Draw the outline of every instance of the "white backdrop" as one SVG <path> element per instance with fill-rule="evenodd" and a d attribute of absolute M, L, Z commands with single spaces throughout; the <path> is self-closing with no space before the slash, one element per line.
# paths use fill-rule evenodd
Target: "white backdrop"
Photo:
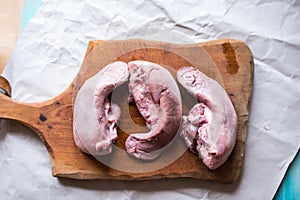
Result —
<path fill-rule="evenodd" d="M 208 1 L 187 0 L 181 1 L 160 1 L 156 0 L 144 1 L 114 0 L 110 1 L 82 0 L 44 0 L 37 14 L 31 21 L 18 40 L 8 64 L 3 74 L 10 82 L 13 89 L 13 98 L 25 102 L 35 102 L 51 98 L 62 92 L 71 82 L 79 70 L 89 40 L 118 38 L 123 39 L 135 37 L 153 38 L 154 36 L 136 31 L 146 27 L 151 27 L 180 32 L 189 40 L 197 42 L 223 38 L 231 38 L 243 40 L 250 46 L 254 56 L 255 67 L 254 84 L 243 173 L 239 181 L 230 185 L 224 185 L 196 180 L 184 179 L 140 181 L 117 181 L 105 180 L 83 181 L 51 177 L 51 166 L 46 148 L 32 131 L 16 123 L 2 120 L 0 136 L 0 199 L 128 199 L 155 199 L 167 197 L 169 199 L 272 199 L 289 165 L 300 146 L 300 106 L 300 70 L 299 61 L 300 39 L 300 22 L 299 18 L 300 2 L 295 0 L 283 1 L 258 0 L 250 1 Z M 162 34 L 157 39 L 173 41 Z"/>

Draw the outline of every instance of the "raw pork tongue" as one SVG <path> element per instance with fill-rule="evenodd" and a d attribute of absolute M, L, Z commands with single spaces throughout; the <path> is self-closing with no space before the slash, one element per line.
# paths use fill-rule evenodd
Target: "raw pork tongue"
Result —
<path fill-rule="evenodd" d="M 117 133 L 117 121 L 119 120 L 121 113 L 119 106 L 113 103 L 111 103 L 107 97 L 114 89 L 128 80 L 129 73 L 128 72 L 128 67 L 126 63 L 118 61 L 108 65 L 99 72 L 98 81 L 96 87 L 93 85 L 94 81 L 83 85 L 77 96 L 74 106 L 74 128 L 73 128 L 75 143 L 82 151 L 94 155 L 103 155 L 111 153 L 112 149 L 112 142 L 116 140 L 118 136 Z M 95 117 L 88 117 L 92 121 L 84 122 L 88 119 L 79 119 L 87 111 Z M 89 97 L 91 92 L 91 88 L 94 88 L 94 94 L 90 103 Z M 78 126 L 87 126 L 84 128 L 81 127 L 79 132 Z M 91 126 L 86 125 L 87 123 Z M 90 110 L 94 112 L 89 112 Z"/>
<path fill-rule="evenodd" d="M 128 63 L 129 72 L 131 77 L 130 78 L 129 89 L 133 99 L 139 111 L 145 120 L 150 131 L 147 133 L 139 133 L 131 134 L 127 139 L 125 144 L 127 152 L 135 157 L 147 160 L 151 160 L 157 158 L 161 153 L 166 145 L 170 143 L 175 136 L 180 126 L 182 115 L 182 108 L 180 92 L 175 80 L 169 72 L 164 68 L 154 63 L 143 61 L 133 61 Z"/>
<path fill-rule="evenodd" d="M 235 144 L 237 123 L 237 116 L 231 101 L 225 90 L 215 81 L 193 67 L 181 67 L 177 73 L 177 78 L 180 83 L 187 91 L 198 99 L 199 103 L 197 104 L 189 111 L 188 116 L 183 116 L 183 124 L 181 130 L 181 135 L 185 140 L 191 151 L 198 154 L 200 158 L 207 167 L 211 169 L 215 169 L 222 165 L 228 158 L 232 151 Z"/>

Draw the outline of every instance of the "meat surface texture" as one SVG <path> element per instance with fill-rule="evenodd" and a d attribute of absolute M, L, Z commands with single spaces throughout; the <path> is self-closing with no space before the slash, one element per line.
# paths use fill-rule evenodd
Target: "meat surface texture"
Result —
<path fill-rule="evenodd" d="M 133 61 L 128 63 L 128 67 L 130 76 L 129 90 L 131 94 L 131 98 L 135 103 L 141 115 L 143 116 L 150 131 L 146 133 L 135 133 L 130 135 L 127 139 L 125 145 L 127 152 L 131 155 L 135 157 L 147 160 L 151 160 L 157 158 L 164 149 L 164 147 L 170 143 L 179 130 L 182 117 L 182 106 L 180 92 L 176 82 L 169 71 L 157 64 L 144 61 Z"/>
<path fill-rule="evenodd" d="M 191 108 L 187 116 L 184 115 L 181 130 L 181 135 L 192 152 L 197 153 L 204 164 L 210 169 L 215 169 L 222 165 L 228 158 L 232 151 L 235 144 L 237 123 L 237 116 L 235 110 L 231 101 L 225 90 L 214 80 L 208 77 L 194 67 L 181 67 L 177 72 L 177 78 L 181 85 L 192 95 L 197 98 L 198 103 Z"/>
<path fill-rule="evenodd" d="M 97 81 L 96 88 L 95 85 L 95 80 L 90 80 L 85 83 L 77 94 L 76 100 L 74 106 L 74 126 L 73 130 L 75 143 L 83 152 L 95 155 L 103 155 L 111 153 L 112 149 L 112 144 L 117 138 L 117 122 L 120 118 L 121 112 L 118 105 L 110 102 L 108 95 L 116 88 L 128 80 L 129 73 L 128 72 L 128 67 L 126 63 L 118 61 L 110 64 L 105 67 L 96 75 Z"/>
<path fill-rule="evenodd" d="M 179 130 L 182 117 L 182 105 L 180 92 L 175 80 L 172 76 L 169 71 L 157 64 L 144 61 L 133 61 L 128 63 L 120 62 L 115 62 L 106 66 L 96 75 L 85 82 L 77 94 L 74 106 L 73 134 L 74 134 L 75 143 L 83 152 L 94 155 L 103 155 L 111 153 L 112 149 L 112 143 L 118 138 L 117 131 L 117 123 L 120 118 L 121 111 L 118 105 L 111 102 L 108 97 L 116 88 L 128 80 L 130 74 L 129 90 L 131 95 L 130 99 L 135 103 L 140 113 L 146 122 L 149 132 L 143 133 L 136 133 L 129 135 L 125 143 L 126 151 L 134 157 L 146 160 L 151 160 L 157 158 L 168 144 L 170 144 Z"/>

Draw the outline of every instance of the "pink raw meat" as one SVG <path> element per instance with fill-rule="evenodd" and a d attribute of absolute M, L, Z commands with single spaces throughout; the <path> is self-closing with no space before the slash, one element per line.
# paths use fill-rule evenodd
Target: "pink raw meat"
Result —
<path fill-rule="evenodd" d="M 117 121 L 119 120 L 121 113 L 118 105 L 111 103 L 107 97 L 115 88 L 127 81 L 130 72 L 130 78 L 129 89 L 131 93 L 131 99 L 135 102 L 138 109 L 145 120 L 150 131 L 146 133 L 139 133 L 131 134 L 127 139 L 125 144 L 127 152 L 131 155 L 141 159 L 149 160 L 157 158 L 168 144 L 172 141 L 179 129 L 182 116 L 182 108 L 180 92 L 175 80 L 169 72 L 164 68 L 154 63 L 143 61 L 132 61 L 127 64 L 123 62 L 115 62 L 105 67 L 96 75 L 85 82 L 77 95 L 74 107 L 74 137 L 76 145 L 84 152 L 94 155 L 103 155 L 111 153 L 112 149 L 112 142 L 117 139 Z M 92 91 L 94 91 L 94 95 L 91 95 Z"/>
<path fill-rule="evenodd" d="M 129 72 L 131 77 L 130 78 L 129 89 L 132 95 L 131 99 L 133 99 L 139 111 L 145 120 L 150 131 L 147 133 L 139 133 L 131 134 L 127 139 L 125 144 L 127 152 L 135 157 L 147 160 L 151 160 L 157 158 L 161 153 L 166 145 L 170 143 L 175 136 L 179 128 L 182 115 L 182 108 L 180 92 L 175 80 L 167 70 L 159 65 L 154 63 L 143 61 L 133 61 L 128 63 Z"/>
<path fill-rule="evenodd" d="M 181 67 L 177 73 L 177 78 L 181 85 L 191 94 L 197 98 L 199 102 L 189 111 L 188 116 L 183 116 L 183 122 L 181 131 L 181 135 L 185 140 L 191 151 L 198 154 L 200 158 L 207 167 L 211 169 L 215 169 L 222 165 L 228 158 L 232 151 L 235 144 L 236 137 L 237 119 L 236 112 L 230 99 L 225 90 L 215 81 L 193 67 Z"/>
<path fill-rule="evenodd" d="M 75 144 L 84 152 L 94 155 L 103 155 L 111 153 L 112 149 L 112 142 L 116 140 L 118 136 L 117 133 L 117 122 L 120 118 L 121 112 L 119 107 L 117 104 L 111 103 L 107 97 L 114 89 L 128 80 L 129 73 L 128 72 L 128 67 L 126 63 L 118 61 L 110 64 L 103 68 L 97 75 L 93 77 L 84 84 L 78 93 L 76 99 L 74 106 L 74 128 L 73 128 Z M 96 80 L 97 82 L 96 86 L 94 85 Z"/>

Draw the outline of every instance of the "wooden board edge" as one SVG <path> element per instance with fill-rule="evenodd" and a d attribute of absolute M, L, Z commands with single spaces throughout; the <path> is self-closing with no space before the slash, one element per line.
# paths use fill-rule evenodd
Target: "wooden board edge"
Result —
<path fill-rule="evenodd" d="M 53 177 L 62 178 L 67 178 L 77 180 L 97 180 L 101 179 L 102 180 L 115 180 L 119 181 L 123 180 L 130 181 L 140 181 L 149 180 L 170 179 L 175 179 L 173 178 L 180 179 L 189 179 L 194 180 L 209 181 L 221 184 L 230 184 L 236 181 L 237 180 L 223 180 L 225 179 L 219 180 L 221 179 L 201 178 L 197 177 L 197 173 L 188 173 L 184 174 L 172 173 L 167 175 L 157 174 L 159 175 L 154 175 L 149 178 L 148 176 L 136 178 L 134 176 L 128 175 L 109 176 L 105 175 L 105 176 L 99 174 L 95 174 L 82 172 L 75 171 L 73 172 L 69 172 L 65 173 L 60 170 L 60 172 L 57 172 L 54 167 L 54 170 L 52 167 L 52 175 Z"/>

